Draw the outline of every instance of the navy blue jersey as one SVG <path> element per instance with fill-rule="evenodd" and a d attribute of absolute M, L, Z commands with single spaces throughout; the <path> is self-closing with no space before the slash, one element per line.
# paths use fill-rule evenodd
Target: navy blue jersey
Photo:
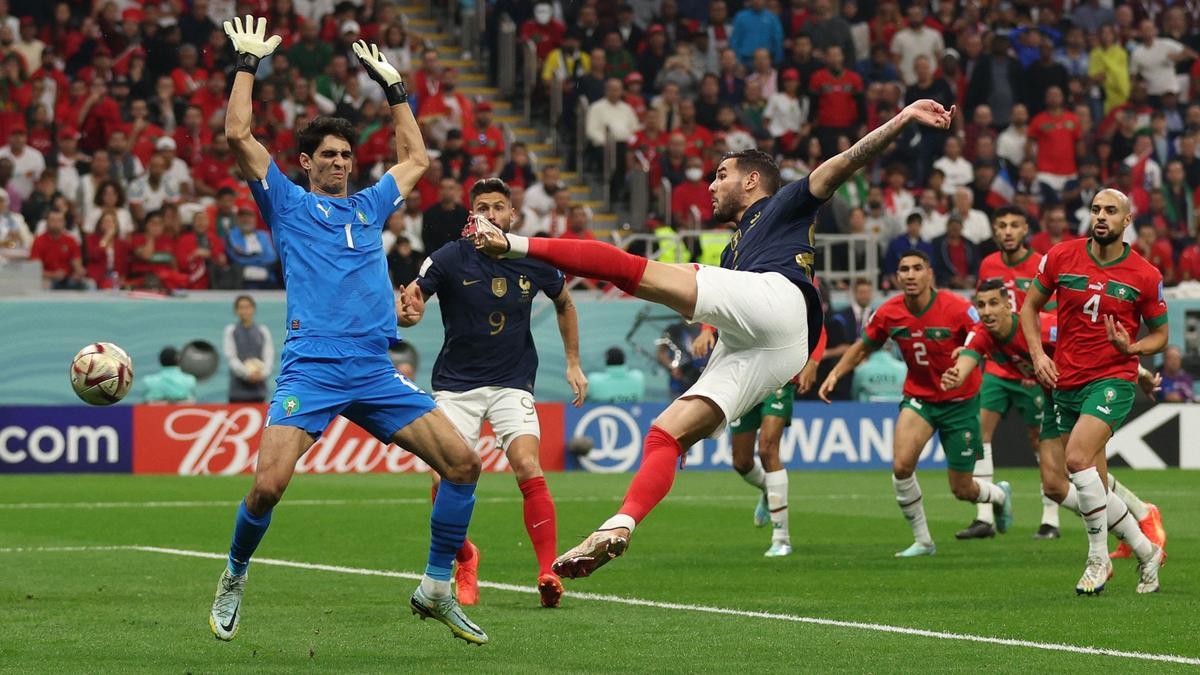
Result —
<path fill-rule="evenodd" d="M 271 230 L 283 269 L 287 296 L 286 346 L 313 356 L 336 356 L 349 353 L 383 353 L 398 337 L 394 295 L 382 246 L 381 231 L 391 213 L 404 202 L 392 177 L 387 173 L 373 186 L 342 199 L 315 194 L 296 186 L 271 160 L 265 179 L 249 182 L 254 199 Z"/>
<path fill-rule="evenodd" d="M 809 182 L 806 176 L 782 188 L 773 196 L 761 199 L 746 210 L 721 258 L 721 267 L 752 272 L 778 272 L 801 287 L 811 285 L 815 249 L 813 245 L 817 214 L 824 201 L 813 196 L 808 188 Z"/>
<path fill-rule="evenodd" d="M 533 392 L 538 361 L 530 326 L 532 299 L 540 291 L 555 299 L 564 289 L 564 277 L 560 271 L 543 262 L 531 259 L 494 260 L 478 252 L 468 239 L 445 244 L 426 260 L 416 284 L 426 294 L 439 296 L 445 339 L 433 369 L 432 385 L 435 390 L 462 392 L 486 386 L 508 387 Z"/>

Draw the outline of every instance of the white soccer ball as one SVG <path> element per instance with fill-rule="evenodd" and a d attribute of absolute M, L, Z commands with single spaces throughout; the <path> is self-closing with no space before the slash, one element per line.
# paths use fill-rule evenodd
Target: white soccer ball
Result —
<path fill-rule="evenodd" d="M 71 384 L 78 397 L 85 402 L 92 405 L 110 405 L 119 401 L 127 395 L 132 386 L 134 373 L 132 361 L 125 351 L 111 343 L 104 342 L 90 344 L 78 352 L 73 359 L 70 370 Z"/>

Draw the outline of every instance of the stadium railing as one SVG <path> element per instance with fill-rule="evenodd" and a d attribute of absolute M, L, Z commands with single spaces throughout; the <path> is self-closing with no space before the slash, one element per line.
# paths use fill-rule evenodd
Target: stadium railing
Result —
<path fill-rule="evenodd" d="M 521 44 L 523 85 L 522 90 L 524 123 L 529 126 L 533 121 L 533 98 L 539 76 L 537 48 L 533 41 L 526 41 Z"/>
<path fill-rule="evenodd" d="M 602 159 L 602 191 L 605 210 L 612 210 L 613 202 L 613 197 L 611 188 L 612 180 L 615 171 L 617 158 L 617 143 L 610 130 L 606 127 L 605 134 L 605 142 Z"/>
<path fill-rule="evenodd" d="M 640 223 L 646 222 L 649 213 L 651 197 L 648 174 L 637 164 L 627 171 L 626 180 L 629 187 L 629 217 L 631 222 Z"/>
<path fill-rule="evenodd" d="M 673 215 L 671 207 L 673 186 L 668 178 L 662 177 L 660 181 L 661 190 L 659 191 L 658 202 L 656 206 L 658 213 L 662 215 L 663 223 L 668 227 L 673 227 Z"/>
<path fill-rule="evenodd" d="M 565 78 L 562 73 L 556 70 L 550 83 L 548 95 L 549 101 L 549 124 L 552 144 L 556 155 L 562 155 L 564 150 L 561 146 L 560 124 L 562 119 L 565 93 L 564 92 Z"/>
<path fill-rule="evenodd" d="M 516 58 L 517 26 L 508 14 L 503 14 L 500 19 L 499 24 L 497 51 L 497 87 L 502 98 L 510 99 L 515 95 L 516 87 Z"/>
<path fill-rule="evenodd" d="M 585 168 L 585 151 L 587 142 L 586 127 L 586 120 L 588 105 L 587 98 L 581 95 L 576 101 L 576 122 L 575 145 L 574 149 L 576 162 L 575 167 L 576 171 L 582 175 Z"/>

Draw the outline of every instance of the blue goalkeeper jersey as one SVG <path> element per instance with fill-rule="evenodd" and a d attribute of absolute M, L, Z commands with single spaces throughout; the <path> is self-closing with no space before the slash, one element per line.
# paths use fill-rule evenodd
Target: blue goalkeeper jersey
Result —
<path fill-rule="evenodd" d="M 382 230 L 391 214 L 404 203 L 394 179 L 386 173 L 375 185 L 342 199 L 314 194 L 297 186 L 271 161 L 265 179 L 248 182 L 255 200 L 273 235 L 283 269 L 287 301 L 285 347 L 305 355 L 334 357 L 357 353 L 383 353 L 398 337 L 395 298 L 382 245 Z"/>

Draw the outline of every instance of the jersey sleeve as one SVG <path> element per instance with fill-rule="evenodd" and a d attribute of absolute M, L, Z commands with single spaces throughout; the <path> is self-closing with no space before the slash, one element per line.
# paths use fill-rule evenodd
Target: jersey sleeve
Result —
<path fill-rule="evenodd" d="M 1138 309 L 1142 319 L 1149 327 L 1156 328 L 1167 323 L 1168 317 L 1163 288 L 1163 280 L 1161 274 L 1156 271 L 1151 275 L 1147 275 L 1143 280 L 1139 296 L 1139 305 Z"/>
<path fill-rule="evenodd" d="M 809 188 L 809 179 L 807 176 L 789 184 L 778 191 L 774 198 L 778 202 L 779 214 L 787 221 L 803 218 L 812 215 L 824 204 L 826 200 L 820 199 L 813 195 Z"/>
<path fill-rule="evenodd" d="M 429 296 L 436 295 L 438 291 L 450 276 L 454 268 L 452 253 L 458 247 L 450 246 L 444 246 L 425 259 L 419 271 L 416 283 L 423 293 Z"/>
<path fill-rule="evenodd" d="M 1041 292 L 1048 296 L 1052 295 L 1057 286 L 1057 273 L 1058 261 L 1061 256 L 1060 251 L 1056 248 L 1052 248 L 1039 262 L 1038 270 L 1032 282 Z"/>
<path fill-rule="evenodd" d="M 875 350 L 883 346 L 889 337 L 887 315 L 889 314 L 883 306 L 871 316 L 863 331 L 861 338 L 868 348 Z"/>
<path fill-rule="evenodd" d="M 378 182 L 372 186 L 361 191 L 357 195 L 370 210 L 374 222 L 385 224 L 390 215 L 404 203 L 404 197 L 400 194 L 394 178 L 389 173 L 385 172 Z"/>
<path fill-rule="evenodd" d="M 282 223 L 279 216 L 289 208 L 300 203 L 305 191 L 289 179 L 272 159 L 268 166 L 266 176 L 260 180 L 254 180 L 248 181 L 251 193 L 265 221 L 273 228 Z"/>
<path fill-rule="evenodd" d="M 990 334 L 980 322 L 972 325 L 963 344 L 963 350 L 960 355 L 972 356 L 977 362 L 982 362 L 985 358 L 989 358 L 991 353 L 995 350 L 994 342 Z"/>
<path fill-rule="evenodd" d="M 565 277 L 561 271 L 549 265 L 543 265 L 538 271 L 538 276 L 535 280 L 538 286 L 547 297 L 554 299 L 560 295 L 565 285 Z"/>

